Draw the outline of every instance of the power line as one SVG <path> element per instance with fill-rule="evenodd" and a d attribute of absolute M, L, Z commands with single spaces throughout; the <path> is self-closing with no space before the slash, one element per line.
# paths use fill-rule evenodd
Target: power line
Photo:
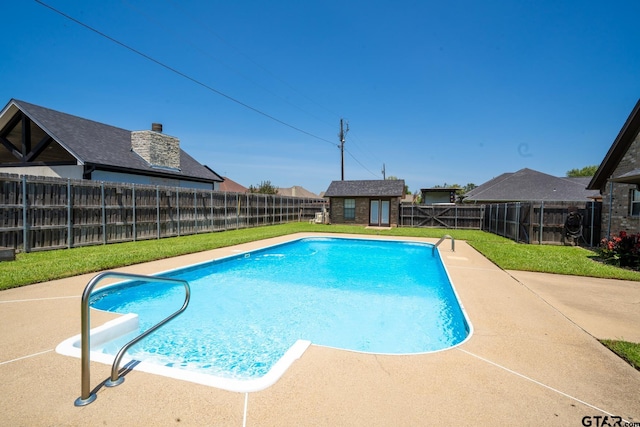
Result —
<path fill-rule="evenodd" d="M 363 165 L 358 159 L 354 157 L 352 153 L 351 153 L 346 149 L 343 150 L 348 153 L 360 166 L 372 175 L 377 178 L 379 178 L 379 174 L 377 174 L 373 172 Z"/>
<path fill-rule="evenodd" d="M 194 83 L 210 91 L 280 124 L 311 137 L 330 144 L 335 147 L 341 148 L 341 146 L 324 138 L 313 134 L 277 118 L 263 111 L 222 92 L 207 84 L 171 66 L 164 63 L 141 51 L 134 48 L 67 14 L 49 5 L 41 0 L 34 0 L 38 3 L 69 20 L 128 50 L 164 68 L 169 71 Z M 363 164 L 348 150 L 344 149 L 353 159 L 353 160 L 374 177 L 379 175 L 374 173 Z M 265 70 L 271 74 L 268 70 L 258 64 L 256 64 Z"/>
<path fill-rule="evenodd" d="M 328 140 L 313 134 L 281 120 L 269 114 L 249 105 L 206 84 L 150 56 L 80 21 L 49 5 L 40 0 L 35 0 L 36 2 L 71 21 L 87 29 L 136 54 L 174 73 L 200 86 L 225 98 L 255 112 L 276 122 L 313 138 L 323 141 L 335 146 L 336 144 Z"/>
<path fill-rule="evenodd" d="M 183 8 L 181 2 L 171 1 L 169 2 L 173 4 L 173 6 L 181 10 L 189 19 L 198 24 L 221 42 L 237 52 L 260 69 L 270 76 L 283 84 L 296 93 L 300 95 L 331 114 L 337 117 L 340 116 L 313 99 L 306 94 L 299 91 L 296 88 L 245 53 L 214 31 L 207 25 Z M 326 121 L 321 119 L 292 103 L 286 99 L 278 95 L 263 87 L 268 92 L 317 120 L 326 124 L 330 124 Z"/>

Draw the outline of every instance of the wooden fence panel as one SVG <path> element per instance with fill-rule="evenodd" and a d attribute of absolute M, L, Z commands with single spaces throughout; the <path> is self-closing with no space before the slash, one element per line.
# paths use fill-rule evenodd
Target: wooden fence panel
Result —
<path fill-rule="evenodd" d="M 160 238 L 273 224 L 291 221 L 304 221 L 312 218 L 326 206 L 324 199 L 309 199 L 259 194 L 231 193 L 171 187 L 164 187 L 23 176 L 0 174 L 0 246 L 26 251 L 41 250 Z"/>
<path fill-rule="evenodd" d="M 401 204 L 400 209 L 400 225 L 406 227 L 450 228 L 451 229 L 481 229 L 484 216 L 484 207 L 475 205 L 427 205 Z"/>

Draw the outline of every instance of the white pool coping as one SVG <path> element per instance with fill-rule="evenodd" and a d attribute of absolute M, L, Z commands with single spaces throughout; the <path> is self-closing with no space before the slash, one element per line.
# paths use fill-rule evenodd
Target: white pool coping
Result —
<path fill-rule="evenodd" d="M 307 340 L 297 340 L 273 366 L 264 376 L 254 379 L 244 380 L 221 377 L 153 363 L 123 356 L 120 366 L 121 368 L 131 362 L 138 362 L 135 366 L 136 370 L 222 389 L 228 391 L 244 393 L 254 392 L 263 390 L 275 384 L 296 360 L 300 358 L 312 343 Z M 137 314 L 129 313 L 90 330 L 90 340 L 91 348 L 95 348 L 126 334 L 138 330 L 139 326 Z M 436 353 L 453 349 L 469 341 L 474 333 L 474 328 L 452 280 L 440 253 L 440 247 L 435 248 L 457 303 L 462 313 L 467 331 L 465 339 L 451 346 L 435 350 L 422 352 L 401 354 L 393 353 L 379 353 L 335 348 L 340 350 L 358 353 L 401 356 Z M 319 238 L 365 240 L 387 240 L 371 236 L 354 237 L 339 236 L 302 237 L 246 251 L 234 251 L 235 254 L 178 268 L 193 267 L 210 262 L 249 256 L 256 250 L 263 250 L 300 240 Z M 81 358 L 81 335 L 79 334 L 60 343 L 55 350 L 58 354 Z M 116 356 L 96 351 L 90 351 L 90 360 L 112 366 Z M 404 243 L 415 243 L 435 246 L 431 243 L 397 238 L 391 240 Z M 172 269 L 155 274 L 159 276 L 177 270 Z M 104 287 L 115 287 L 123 282 L 119 282 Z M 334 348 L 330 346 L 318 345 L 321 347 Z"/>
<path fill-rule="evenodd" d="M 299 359 L 312 342 L 305 340 L 297 340 L 264 376 L 255 379 L 245 380 L 227 378 L 170 367 L 160 365 L 124 356 L 121 362 L 121 367 L 133 362 L 137 362 L 135 370 L 164 376 L 222 389 L 229 391 L 245 393 L 263 390 L 276 383 L 292 364 Z M 138 315 L 130 313 L 108 322 L 90 331 L 90 345 L 94 348 L 138 329 Z M 55 349 L 58 354 L 81 358 L 81 335 L 79 334 L 60 343 Z M 115 356 L 95 351 L 90 351 L 90 360 L 109 365 L 113 364 Z"/>

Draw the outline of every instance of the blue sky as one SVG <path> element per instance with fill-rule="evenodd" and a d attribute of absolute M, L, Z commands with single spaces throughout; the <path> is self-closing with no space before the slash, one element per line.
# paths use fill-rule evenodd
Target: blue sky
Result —
<path fill-rule="evenodd" d="M 570 169 L 599 164 L 640 96 L 640 2 L 632 0 L 611 1 L 351 1 L 226 1 L 162 0 L 83 1 L 41 0 L 46 4 L 117 41 L 110 40 L 33 0 L 3 3 L 3 36 L 0 40 L 0 103 L 14 98 L 130 130 L 148 129 L 153 121 L 163 123 L 165 133 L 180 138 L 182 148 L 220 174 L 247 186 L 268 180 L 280 187 L 299 185 L 319 194 L 334 180 L 340 180 L 339 119 L 350 122 L 345 145 L 345 179 L 381 179 L 383 163 L 388 176 L 403 178 L 411 191 L 443 184 L 480 184 L 503 173 L 527 168 L 562 177 Z"/>

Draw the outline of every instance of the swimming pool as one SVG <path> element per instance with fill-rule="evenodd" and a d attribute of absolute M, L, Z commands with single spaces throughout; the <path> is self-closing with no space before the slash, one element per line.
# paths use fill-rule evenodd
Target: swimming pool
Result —
<path fill-rule="evenodd" d="M 389 354 L 411 354 L 437 351 L 457 345 L 470 336 L 471 327 L 437 252 L 432 257 L 432 245 L 423 243 L 339 238 L 307 238 L 161 274 L 188 280 L 192 290 L 192 300 L 186 312 L 130 349 L 127 355 L 171 376 L 193 378 L 209 378 L 204 383 L 234 390 L 263 388 L 276 380 L 293 361 L 301 355 L 310 343 L 354 351 Z M 92 360 L 113 356 L 123 344 L 177 308 L 183 296 L 183 288 L 157 284 L 142 284 L 128 282 L 103 288 L 93 293 L 91 303 L 93 308 L 121 313 L 132 313 L 110 327 L 106 338 L 92 339 Z"/>

